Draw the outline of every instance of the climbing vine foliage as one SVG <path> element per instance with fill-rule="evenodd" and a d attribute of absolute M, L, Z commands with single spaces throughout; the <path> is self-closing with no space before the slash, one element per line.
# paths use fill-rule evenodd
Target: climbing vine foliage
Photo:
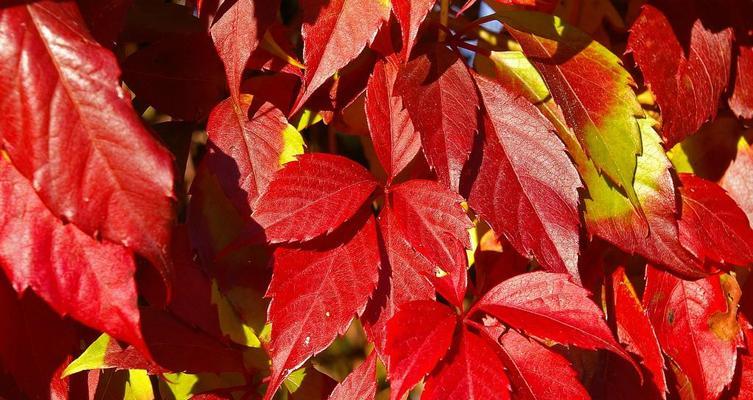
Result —
<path fill-rule="evenodd" d="M 744 0 L 2 0 L 0 12 L 0 399 L 398 400 L 751 399 L 753 395 L 753 292 L 748 283 L 753 251 L 753 1 Z"/>

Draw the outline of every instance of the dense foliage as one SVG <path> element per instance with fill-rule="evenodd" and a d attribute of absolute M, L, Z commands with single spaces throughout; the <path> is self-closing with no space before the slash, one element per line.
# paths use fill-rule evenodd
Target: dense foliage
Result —
<path fill-rule="evenodd" d="M 753 259 L 753 131 L 745 127 L 753 121 L 753 1 L 743 0 L 356 0 L 1 0 L 0 5 L 0 389 L 0 399 L 405 399 L 753 399 L 753 290 L 747 278 Z"/>

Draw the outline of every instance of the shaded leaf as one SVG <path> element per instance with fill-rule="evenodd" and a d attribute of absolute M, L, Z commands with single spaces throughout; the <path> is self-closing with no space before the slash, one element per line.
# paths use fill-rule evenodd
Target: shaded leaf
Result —
<path fill-rule="evenodd" d="M 662 135 L 670 147 L 698 130 L 704 122 L 714 118 L 721 94 L 725 91 L 729 80 L 732 57 L 731 49 L 732 33 L 730 29 L 719 30 L 708 21 L 704 22 L 699 18 L 703 7 L 699 1 L 677 2 L 661 0 L 643 7 L 640 15 L 631 27 L 628 45 L 643 76 L 655 96 L 662 113 Z"/>
<path fill-rule="evenodd" d="M 471 76 L 462 59 L 445 46 L 438 45 L 417 57 L 404 66 L 399 73 L 394 88 L 396 94 L 402 96 L 404 104 L 421 138 L 422 149 L 429 163 L 441 182 L 454 191 L 458 190 L 460 177 L 463 167 L 470 155 L 474 136 L 478 129 L 477 117 L 479 102 Z"/>
<path fill-rule="evenodd" d="M 329 397 L 330 400 L 340 400 L 361 399 L 365 400 L 374 399 L 376 395 L 377 386 L 376 381 L 376 352 L 372 352 L 361 365 L 349 374 L 344 381 L 339 384 L 334 390 Z"/>

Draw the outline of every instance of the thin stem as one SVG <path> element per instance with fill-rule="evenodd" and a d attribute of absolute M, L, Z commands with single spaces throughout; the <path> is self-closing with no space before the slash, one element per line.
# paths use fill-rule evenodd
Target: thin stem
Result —
<path fill-rule="evenodd" d="M 440 25 L 447 27 L 449 19 L 449 8 L 450 0 L 441 0 L 440 9 Z M 438 38 L 440 42 L 444 41 L 446 38 L 446 33 L 444 30 L 440 30 Z"/>
<path fill-rule="evenodd" d="M 491 56 L 491 51 L 463 41 L 458 40 L 451 43 L 454 46 L 465 48 L 465 49 L 473 51 L 484 56 L 489 57 Z"/>
<path fill-rule="evenodd" d="M 494 14 L 490 14 L 472 21 L 468 24 L 461 30 L 458 32 L 458 36 L 464 36 L 473 29 L 488 22 L 495 21 L 498 19 L 498 15 L 495 12 Z"/>

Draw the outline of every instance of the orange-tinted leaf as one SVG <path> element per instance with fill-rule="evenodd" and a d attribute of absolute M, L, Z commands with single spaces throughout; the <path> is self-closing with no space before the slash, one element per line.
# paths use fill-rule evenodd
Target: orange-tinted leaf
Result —
<path fill-rule="evenodd" d="M 737 334 L 725 329 L 712 329 L 712 321 L 719 316 L 728 313 L 728 307 L 720 280 L 720 276 L 714 275 L 694 281 L 683 280 L 671 274 L 649 266 L 646 273 L 646 288 L 642 299 L 664 352 L 690 380 L 692 391 L 696 399 L 715 399 L 733 378 L 737 357 Z M 735 309 L 731 318 L 734 322 Z"/>

